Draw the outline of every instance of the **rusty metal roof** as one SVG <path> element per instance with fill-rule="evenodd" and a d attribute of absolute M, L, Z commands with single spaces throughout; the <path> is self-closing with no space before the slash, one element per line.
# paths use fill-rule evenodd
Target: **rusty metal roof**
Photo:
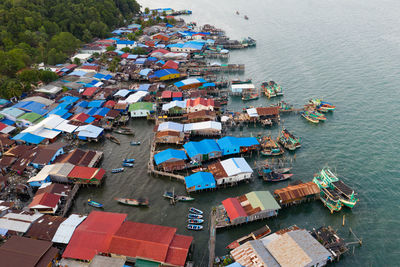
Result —
<path fill-rule="evenodd" d="M 318 194 L 320 191 L 318 187 L 315 183 L 311 181 L 312 182 L 303 183 L 298 185 L 294 185 L 279 189 L 275 190 L 274 194 L 279 196 L 279 197 L 283 202 L 287 202 L 300 198 L 310 195 Z"/>

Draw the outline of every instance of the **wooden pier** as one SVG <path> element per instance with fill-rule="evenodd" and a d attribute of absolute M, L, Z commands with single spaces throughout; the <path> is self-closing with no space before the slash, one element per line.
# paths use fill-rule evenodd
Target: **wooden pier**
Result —
<path fill-rule="evenodd" d="M 209 261 L 208 266 L 213 266 L 214 264 L 215 254 L 216 236 L 216 229 L 215 225 L 216 221 L 216 210 L 217 209 L 213 208 L 210 214 L 210 229 L 209 248 Z"/>
<path fill-rule="evenodd" d="M 63 208 L 61 212 L 61 216 L 64 218 L 70 209 L 72 205 L 76 195 L 79 190 L 80 186 L 79 184 L 75 184 L 72 189 L 66 203 Z"/>

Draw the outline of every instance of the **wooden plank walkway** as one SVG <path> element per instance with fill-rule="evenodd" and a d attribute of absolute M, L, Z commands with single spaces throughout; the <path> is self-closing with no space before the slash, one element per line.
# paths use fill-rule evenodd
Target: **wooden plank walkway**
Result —
<path fill-rule="evenodd" d="M 63 217 L 65 217 L 72 205 L 76 195 L 79 190 L 80 186 L 79 184 L 75 184 L 72 189 L 68 199 L 66 203 L 63 208 L 61 215 Z"/>
<path fill-rule="evenodd" d="M 210 229 L 209 248 L 209 262 L 208 266 L 213 266 L 214 264 L 215 254 L 216 236 L 216 229 L 215 225 L 216 221 L 216 210 L 217 209 L 213 208 L 210 215 Z"/>

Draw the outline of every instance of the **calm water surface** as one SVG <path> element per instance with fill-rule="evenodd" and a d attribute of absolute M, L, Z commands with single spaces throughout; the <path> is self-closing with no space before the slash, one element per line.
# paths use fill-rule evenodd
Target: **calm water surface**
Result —
<path fill-rule="evenodd" d="M 400 220 L 399 197 L 400 182 L 398 169 L 400 162 L 398 155 L 400 121 L 398 116 L 400 53 L 399 1 L 351 0 L 308 0 L 302 1 L 286 0 L 282 1 L 260 0 L 241 1 L 225 0 L 216 1 L 148 0 L 140 1 L 143 6 L 193 10 L 194 15 L 185 17 L 185 21 L 196 21 L 200 24 L 209 23 L 226 30 L 228 36 L 239 39 L 250 36 L 257 40 L 257 48 L 231 52 L 230 63 L 246 63 L 246 72 L 236 78 L 252 78 L 256 85 L 267 79 L 278 81 L 285 90 L 284 100 L 300 107 L 311 97 L 321 97 L 336 105 L 337 109 L 324 124 L 313 125 L 296 115 L 283 116 L 283 124 L 303 139 L 303 145 L 293 162 L 294 180 L 310 181 L 316 172 L 326 164 L 335 169 L 339 176 L 359 193 L 360 202 L 352 211 L 345 209 L 333 215 L 319 202 L 310 203 L 282 210 L 277 218 L 218 232 L 216 254 L 222 255 L 228 252 L 223 248 L 233 240 L 267 223 L 273 231 L 295 224 L 308 229 L 331 224 L 345 239 L 352 240 L 348 233 L 349 226 L 363 239 L 364 245 L 344 257 L 336 266 L 398 266 L 400 259 Z M 81 190 L 73 212 L 89 213 L 92 209 L 84 203 L 88 197 L 105 204 L 105 211 L 128 213 L 130 220 L 176 227 L 179 233 L 194 236 L 196 266 L 206 266 L 208 231 L 190 232 L 185 229 L 188 204 L 181 203 L 172 207 L 162 197 L 163 191 L 174 188 L 179 193 L 185 193 L 184 184 L 163 178 L 148 177 L 147 172 L 147 163 L 149 159 L 150 133 L 154 125 L 144 120 L 137 120 L 130 123 L 136 132 L 135 140 L 143 141 L 141 146 L 133 147 L 129 145 L 130 137 L 118 136 L 122 142 L 121 147 L 107 141 L 100 144 L 91 144 L 87 148 L 104 149 L 105 155 L 102 167 L 108 170 L 118 167 L 124 157 L 136 157 L 135 167 L 123 173 L 109 174 L 102 188 L 89 188 Z M 271 190 L 286 186 L 287 182 L 271 185 L 256 179 L 253 183 L 209 193 L 194 194 L 195 206 L 209 213 L 210 208 L 226 198 L 243 194 L 253 190 Z M 147 196 L 152 206 L 143 209 L 118 205 L 112 198 Z M 263 132 L 277 136 L 280 127 L 265 130 L 256 128 L 233 131 L 231 135 L 246 136 Z M 228 108 L 238 111 L 245 107 L 240 99 L 231 99 Z M 268 105 L 274 102 L 262 97 L 251 105 Z M 253 163 L 264 159 L 255 157 L 248 160 Z M 342 227 L 342 217 L 346 214 L 346 226 Z M 243 19 L 244 13 L 250 17 L 248 21 Z M 240 17 L 235 14 L 236 10 L 240 12 Z"/>

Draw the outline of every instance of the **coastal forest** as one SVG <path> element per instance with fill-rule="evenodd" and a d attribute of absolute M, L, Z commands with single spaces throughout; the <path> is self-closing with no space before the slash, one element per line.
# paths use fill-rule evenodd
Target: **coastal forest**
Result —
<path fill-rule="evenodd" d="M 39 81 L 48 82 L 57 78 L 54 73 L 27 68 L 33 64 L 42 62 L 52 65 L 65 62 L 69 55 L 75 51 L 82 43 L 88 42 L 95 37 L 103 38 L 108 37 L 112 29 L 123 25 L 132 19 L 133 15 L 139 12 L 141 6 L 134 0 L 13 0 L 1 0 L 0 5 L 0 96 L 7 98 L 20 95 L 25 91 L 29 91 L 32 83 Z"/>

